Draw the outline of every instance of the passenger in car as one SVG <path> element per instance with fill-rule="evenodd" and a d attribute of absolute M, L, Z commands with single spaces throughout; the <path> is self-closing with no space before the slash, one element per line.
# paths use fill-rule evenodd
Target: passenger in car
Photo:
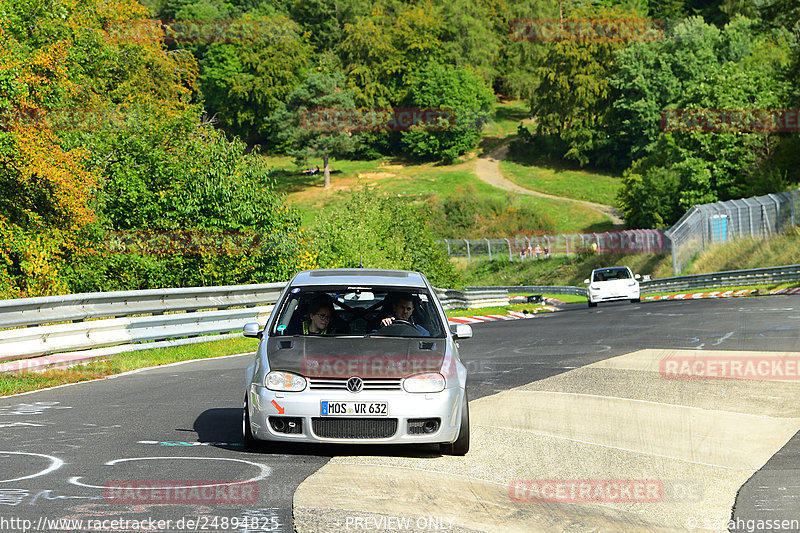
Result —
<path fill-rule="evenodd" d="M 309 307 L 309 319 L 302 323 L 302 334 L 307 335 L 322 335 L 334 333 L 333 328 L 331 325 L 333 318 L 333 304 L 329 299 L 321 298 L 316 298 L 311 303 Z"/>
<path fill-rule="evenodd" d="M 415 323 L 413 318 L 414 306 L 414 299 L 410 294 L 404 293 L 394 295 L 392 306 L 393 315 L 382 319 L 380 323 L 383 326 L 387 326 L 393 323 L 397 320 L 400 320 L 408 322 L 425 336 L 430 336 L 430 332 L 423 327 Z"/>

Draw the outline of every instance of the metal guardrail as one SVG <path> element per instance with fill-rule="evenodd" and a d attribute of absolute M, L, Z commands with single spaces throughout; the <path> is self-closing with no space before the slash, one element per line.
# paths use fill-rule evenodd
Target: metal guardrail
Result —
<path fill-rule="evenodd" d="M 268 317 L 285 283 L 272 284 L 131 291 L 72 295 L 0 301 L 0 327 L 13 329 L 0 330 L 0 361 L 40 358 L 42 367 L 65 361 L 86 361 L 122 352 L 229 338 L 239 335 L 244 323 L 254 321 L 263 323 Z M 642 293 L 663 292 L 762 284 L 800 282 L 800 265 L 785 266 L 666 278 L 641 282 Z M 534 293 L 586 295 L 586 287 L 554 286 L 506 286 L 502 287 L 470 287 L 465 291 L 435 289 L 445 309 L 508 306 L 508 293 Z M 9 370 L 14 363 L 0 363 L 0 371 Z M 25 368 L 38 366 L 31 361 Z"/>
<path fill-rule="evenodd" d="M 39 368 L 85 362 L 125 352 L 230 338 L 240 336 L 242 326 L 248 322 L 265 323 L 286 283 L 108 292 L 21 299 L 0 301 L 0 328 L 12 328 L 0 330 L 0 362 L 15 360 L 11 363 L 0 363 L 0 371 Z M 502 290 L 460 291 L 445 289 L 435 289 L 446 309 L 508 305 L 508 293 Z"/>
<path fill-rule="evenodd" d="M 641 293 L 647 293 L 664 292 L 713 288 L 793 282 L 800 281 L 800 265 L 789 265 L 785 266 L 720 272 L 715 273 L 665 278 L 640 282 Z"/>
<path fill-rule="evenodd" d="M 464 292 L 451 289 L 436 289 L 437 295 L 445 309 L 457 309 L 508 306 L 508 291 L 501 287 L 486 287 L 484 288 L 469 288 Z"/>
<path fill-rule="evenodd" d="M 704 274 L 673 277 L 644 281 L 640 281 L 640 287 L 642 294 L 677 291 L 778 283 L 793 282 L 800 282 L 800 265 L 787 265 L 785 266 L 720 272 Z M 468 290 L 502 289 L 512 293 L 530 293 L 567 294 L 581 296 L 586 296 L 587 292 L 585 287 L 565 286 L 503 286 L 499 287 L 467 287 Z"/>
<path fill-rule="evenodd" d="M 261 307 L 215 311 L 97 320 L 84 322 L 14 329 L 0 331 L 0 361 L 55 354 L 76 350 L 84 350 L 166 339 L 240 331 L 245 322 L 265 320 L 273 309 L 273 305 Z"/>
<path fill-rule="evenodd" d="M 587 296 L 587 291 L 585 287 L 565 286 L 501 286 L 497 287 L 467 287 L 467 290 L 478 290 L 497 289 L 506 290 L 509 294 L 518 293 L 563 294 L 581 296 Z"/>
<path fill-rule="evenodd" d="M 0 328 L 17 327 L 103 318 L 185 311 L 197 311 L 203 309 L 228 309 L 234 307 L 252 307 L 275 302 L 286 284 L 281 282 L 268 284 L 182 288 L 106 292 L 4 300 L 0 300 Z"/>

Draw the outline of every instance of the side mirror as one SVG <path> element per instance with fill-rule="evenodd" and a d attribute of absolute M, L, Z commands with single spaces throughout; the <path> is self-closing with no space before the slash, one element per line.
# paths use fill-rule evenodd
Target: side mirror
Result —
<path fill-rule="evenodd" d="M 254 322 L 251 322 L 244 325 L 243 330 L 243 334 L 245 337 L 258 338 L 262 337 L 261 329 L 258 323 Z"/>
<path fill-rule="evenodd" d="M 590 282 L 591 281 L 587 278 L 588 279 L 585 279 L 583 283 L 585 284 L 589 284 Z"/>
<path fill-rule="evenodd" d="M 451 331 L 455 339 L 465 339 L 472 338 L 473 334 L 471 326 L 464 324 L 456 324 L 450 326 Z"/>

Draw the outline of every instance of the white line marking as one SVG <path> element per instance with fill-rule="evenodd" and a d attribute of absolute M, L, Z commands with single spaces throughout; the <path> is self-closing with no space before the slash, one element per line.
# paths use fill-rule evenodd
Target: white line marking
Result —
<path fill-rule="evenodd" d="M 1 451 L 0 456 L 4 454 L 21 455 L 27 455 L 41 457 L 48 459 L 51 463 L 48 467 L 34 474 L 7 480 L 0 480 L 0 483 L 8 483 L 42 476 L 54 471 L 61 467 L 65 463 L 61 459 L 49 455 L 25 452 L 21 452 Z"/>
<path fill-rule="evenodd" d="M 254 466 L 260 470 L 258 475 L 250 479 L 242 481 L 217 483 L 215 484 L 195 485 L 182 487 L 168 486 L 170 487 L 148 487 L 148 490 L 167 488 L 195 488 L 217 486 L 226 486 L 257 482 L 267 478 L 271 475 L 272 468 L 266 465 L 240 459 L 224 458 L 196 457 L 142 457 L 140 458 L 134 458 L 118 459 L 106 462 L 104 465 L 113 466 L 118 463 L 134 461 L 159 460 L 200 460 L 223 461 L 239 462 Z M 91 485 L 80 482 L 81 476 L 76 476 L 68 479 L 68 483 L 83 487 L 105 490 L 106 486 L 99 486 Z"/>
<path fill-rule="evenodd" d="M 729 338 L 735 333 L 733 332 L 729 332 L 715 342 L 714 345 L 718 345 L 720 344 Z"/>

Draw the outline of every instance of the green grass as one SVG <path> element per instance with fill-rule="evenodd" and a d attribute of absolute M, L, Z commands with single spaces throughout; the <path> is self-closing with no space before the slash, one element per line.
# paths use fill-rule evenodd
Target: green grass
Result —
<path fill-rule="evenodd" d="M 175 362 L 243 353 L 255 351 L 258 343 L 256 339 L 246 338 L 231 339 L 176 347 L 145 350 L 114 355 L 105 360 L 66 369 L 52 369 L 41 372 L 27 372 L 16 374 L 10 379 L 3 375 L 4 379 L 0 379 L 0 397 L 67 384 L 102 378 L 140 368 L 163 365 Z"/>
<path fill-rule="evenodd" d="M 505 138 L 511 135 L 516 135 L 519 123 L 522 122 L 530 122 L 530 106 L 526 101 L 519 100 L 501 102 L 496 105 L 495 116 L 484 128 L 482 133 L 486 137 Z"/>
<path fill-rule="evenodd" d="M 800 227 L 795 227 L 786 233 L 770 239 L 757 239 L 747 238 L 711 247 L 692 261 L 681 273 L 685 275 L 776 266 L 800 264 Z M 667 271 L 657 272 L 665 277 L 673 275 L 670 267 Z"/>
<path fill-rule="evenodd" d="M 485 125 L 483 132 L 483 138 L 479 146 L 480 153 L 486 153 L 490 152 L 502 144 L 509 141 L 517 134 L 517 130 L 520 123 L 530 124 L 530 106 L 524 101 L 515 100 L 497 103 L 494 119 Z"/>
<path fill-rule="evenodd" d="M 477 150 L 451 165 L 403 161 L 386 157 L 368 161 L 331 159 L 330 166 L 335 171 L 331 176 L 331 188 L 324 189 L 322 173 L 310 176 L 301 173 L 304 167 L 321 165 L 322 161 L 309 161 L 303 166 L 297 166 L 292 158 L 285 156 L 263 156 L 272 168 L 277 192 L 286 194 L 288 202 L 299 210 L 303 226 L 312 227 L 316 216 L 322 209 L 333 208 L 345 202 L 348 194 L 361 188 L 373 189 L 376 194 L 386 194 L 406 198 L 416 202 L 432 201 L 453 195 L 458 188 L 468 187 L 481 197 L 499 199 L 513 207 L 529 207 L 541 215 L 542 219 L 552 222 L 548 227 L 511 227 L 505 235 L 481 235 L 481 237 L 512 237 L 517 234 L 594 232 L 612 229 L 614 225 L 608 218 L 588 207 L 565 201 L 508 193 L 490 186 L 478 179 L 474 171 L 475 157 L 513 139 L 520 123 L 530 123 L 528 105 L 521 100 L 498 103 L 494 119 L 485 126 L 482 141 Z M 608 176 L 582 171 L 555 171 L 549 168 L 530 165 L 523 161 L 510 164 L 510 179 L 520 179 L 520 183 L 535 173 L 557 174 L 559 186 L 549 185 L 543 188 L 529 187 L 550 194 L 610 204 L 616 192 L 617 180 Z"/>
<path fill-rule="evenodd" d="M 607 217 L 588 207 L 569 202 L 531 196 L 511 194 L 486 184 L 475 176 L 470 162 L 451 165 L 422 164 L 404 165 L 387 159 L 367 161 L 332 160 L 331 168 L 342 171 L 331 176 L 331 189 L 324 190 L 322 176 L 301 176 L 289 157 L 265 157 L 273 168 L 276 181 L 276 190 L 286 194 L 288 202 L 299 210 L 304 227 L 312 227 L 317 213 L 324 209 L 333 208 L 346 202 L 348 193 L 363 187 L 372 190 L 377 194 L 386 194 L 405 198 L 417 202 L 449 196 L 458 188 L 468 187 L 483 197 L 500 199 L 514 206 L 528 206 L 549 219 L 553 224 L 551 228 L 527 227 L 516 228 L 511 232 L 530 234 L 545 231 L 553 233 L 570 233 L 611 230 L 614 226 Z M 513 237 L 513 235 L 492 235 L 489 237 Z"/>
<path fill-rule="evenodd" d="M 539 261 L 490 261 L 483 259 L 469 263 L 462 260 L 457 262 L 456 266 L 463 276 L 467 286 L 498 286 L 531 285 L 545 286 L 550 285 L 584 287 L 583 282 L 595 268 L 619 265 L 629 266 L 635 273 L 652 275 L 667 265 L 671 266 L 671 257 L 664 254 L 608 254 L 579 255 L 574 254 L 568 258 L 562 255 Z"/>
<path fill-rule="evenodd" d="M 467 317 L 481 315 L 507 315 L 511 311 L 516 311 L 521 312 L 525 311 L 532 313 L 537 309 L 541 312 L 548 311 L 542 308 L 544 304 L 511 304 L 507 306 L 502 306 L 446 310 L 447 317 Z"/>
<path fill-rule="evenodd" d="M 603 174 L 580 170 L 570 170 L 530 165 L 505 159 L 500 164 L 501 171 L 504 177 L 522 187 L 547 194 L 613 206 L 621 183 L 619 178 Z"/>

